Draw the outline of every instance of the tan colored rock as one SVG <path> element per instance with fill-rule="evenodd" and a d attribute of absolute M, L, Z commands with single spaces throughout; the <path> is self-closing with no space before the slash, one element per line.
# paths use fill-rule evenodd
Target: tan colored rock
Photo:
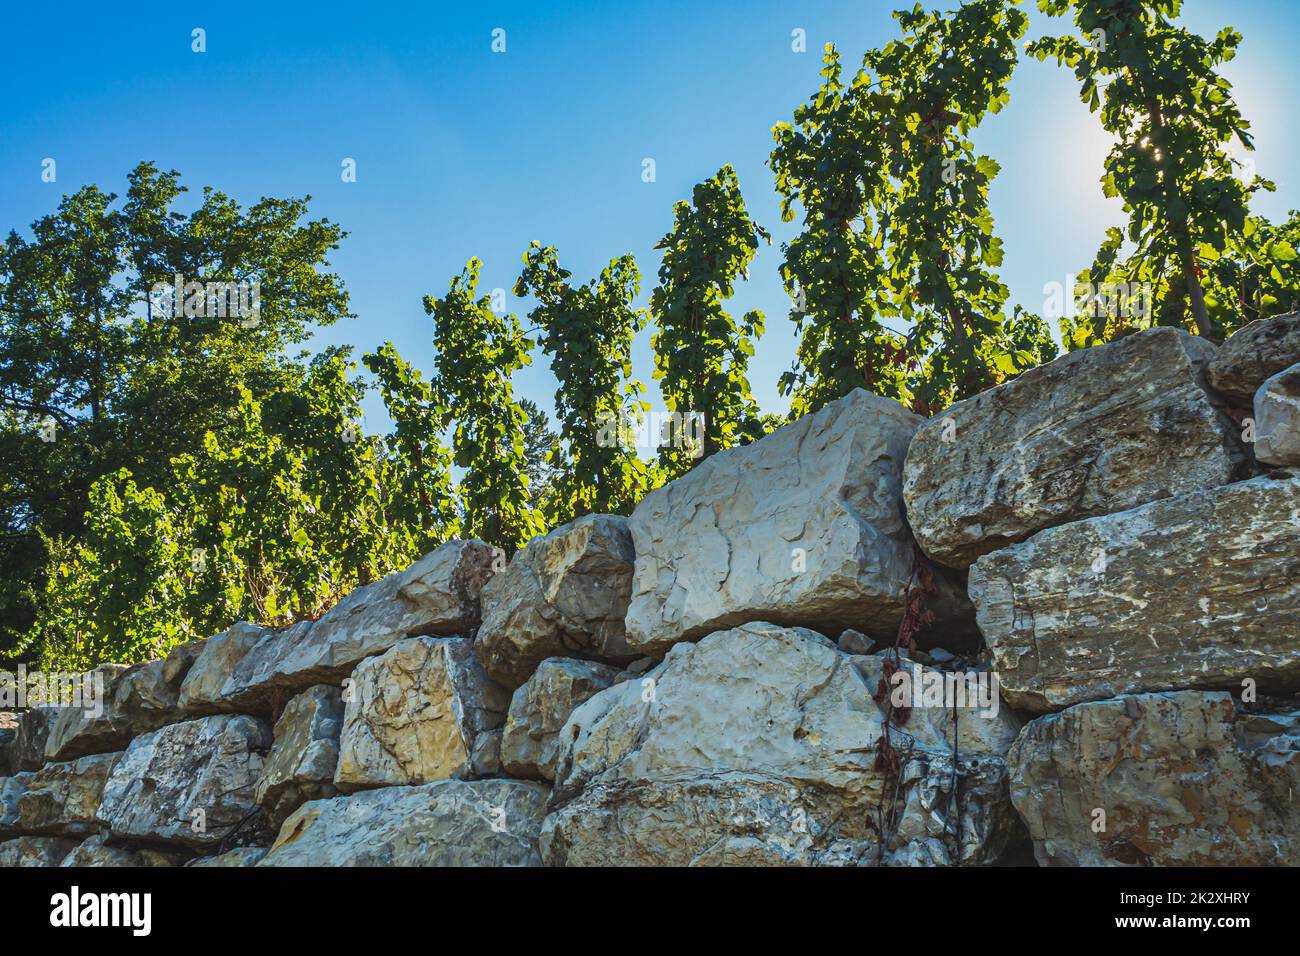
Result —
<path fill-rule="evenodd" d="M 253 799 L 265 756 L 272 743 L 271 729 L 262 721 L 245 715 L 219 715 L 172 724 L 135 739 L 116 764 L 105 788 L 97 817 L 118 837 L 185 846 L 200 850 L 213 848 L 237 834 L 256 827 L 260 810 Z"/>
<path fill-rule="evenodd" d="M 1215 355 L 1214 346 L 1179 329 L 1165 327 L 1140 332 L 1108 344 L 1070 353 L 952 407 L 921 425 L 907 454 L 903 484 L 908 520 L 925 554 L 944 564 L 964 568 L 981 556 L 1048 528 L 1098 515 L 1128 510 L 1154 500 L 1221 485 L 1243 476 L 1248 460 L 1237 428 L 1203 386 L 1205 367 Z"/>
<path fill-rule="evenodd" d="M 1255 435 L 1254 450 L 1258 461 L 1265 464 L 1286 467 L 1300 466 L 1300 363 L 1267 379 L 1254 395 Z"/>
<path fill-rule="evenodd" d="M 1005 753 L 1018 730 L 1014 716 L 1004 710 L 986 717 L 958 714 L 961 835 L 957 837 L 950 713 L 918 714 L 890 732 L 903 772 L 898 783 L 875 764 L 884 714 L 872 697 L 884 669 L 881 657 L 850 658 L 815 631 L 757 623 L 709 635 L 696 644 L 678 644 L 644 679 L 615 684 L 577 707 L 561 731 L 555 794 L 540 840 L 547 865 L 866 865 L 911 862 L 921 850 L 935 862 L 988 863 L 998 858 L 1018 826 L 1008 798 Z M 893 823 L 869 824 L 883 805 Z"/>
<path fill-rule="evenodd" d="M 483 622 L 477 634 L 475 648 L 481 663 L 493 678 L 511 689 L 522 685 L 541 661 L 552 656 L 584 657 L 601 661 L 627 662 L 637 656 L 627 645 L 624 629 L 634 570 L 634 554 L 627 519 L 616 515 L 588 515 L 529 541 L 504 570 L 483 587 Z"/>
<path fill-rule="evenodd" d="M 527 682 L 515 691 L 510 704 L 501 745 L 501 760 L 504 772 L 513 777 L 553 780 L 558 752 L 558 734 L 573 710 L 598 692 L 613 684 L 619 673 L 616 668 L 594 662 L 561 658 L 552 658 L 542 662 Z"/>
<path fill-rule="evenodd" d="M 80 758 L 70 762 L 46 764 L 40 771 L 20 775 L 17 779 L 20 787 L 12 803 L 13 817 L 7 811 L 0 819 L 0 824 L 9 824 L 16 830 L 31 834 L 54 834 L 70 836 L 86 836 L 97 830 L 96 813 L 108 778 L 121 754 L 98 754 Z M 7 791 L 3 802 L 10 802 Z"/>
<path fill-rule="evenodd" d="M 130 847 L 110 844 L 104 835 L 97 834 L 88 838 L 70 852 L 59 865 L 63 867 L 90 868 L 124 867 L 131 868 L 171 867 L 184 865 L 189 858 L 185 853 L 146 847 Z"/>
<path fill-rule="evenodd" d="M 0 868 L 15 867 L 58 867 L 61 862 L 77 845 L 77 841 L 61 837 L 39 836 L 23 836 L 0 843 Z"/>
<path fill-rule="evenodd" d="M 1300 790 L 1300 711 L 1242 714 L 1229 693 L 1180 691 L 1127 696 L 1082 704 L 1030 722 L 1012 749 L 1012 800 L 1029 828 L 1041 866 L 1181 865 L 1204 866 L 1300 866 L 1300 815 L 1294 811 L 1294 794 Z"/>
<path fill-rule="evenodd" d="M 316 685 L 291 700 L 274 727 L 274 742 L 265 762 L 256 790 L 256 801 L 266 812 L 271 827 L 277 830 L 287 816 L 307 801 L 332 797 L 339 792 L 332 782 L 337 766 L 344 711 L 341 688 L 329 685 Z"/>
<path fill-rule="evenodd" d="M 470 640 L 459 638 L 413 638 L 399 642 L 381 656 L 364 660 L 353 673 L 352 695 L 346 702 L 335 785 L 344 792 L 398 784 L 416 784 L 475 775 L 473 757 L 479 738 L 502 725 L 509 702 L 509 694 L 486 675 L 473 652 Z"/>
<path fill-rule="evenodd" d="M 200 697 L 192 692 L 187 698 L 192 706 L 269 712 L 276 697 L 288 698 L 318 683 L 340 683 L 363 658 L 383 653 L 399 641 L 415 635 L 469 634 L 480 622 L 479 597 L 482 585 L 492 575 L 493 549 L 479 540 L 447 542 L 406 569 L 354 590 L 316 621 L 295 624 L 283 630 L 265 632 L 240 658 L 216 695 Z M 206 664 L 201 656 L 196 669 Z"/>
<path fill-rule="evenodd" d="M 199 652 L 181 686 L 178 702 L 179 707 L 189 716 L 204 716 L 234 709 L 232 704 L 222 698 L 222 690 L 241 660 L 266 633 L 267 629 L 245 622 L 238 622 L 219 634 L 199 642 Z"/>
<path fill-rule="evenodd" d="M 914 543 L 902 510 L 901 475 L 904 457 L 920 419 L 898 403 L 858 390 L 750 445 L 724 450 L 704 460 L 685 476 L 647 494 L 633 512 L 630 523 L 636 558 L 632 598 L 626 621 L 628 643 L 640 653 L 659 656 L 676 641 L 696 639 L 714 631 L 756 620 L 810 627 L 835 635 L 848 628 L 891 640 L 902 616 L 903 595 L 912 572 Z"/>
<path fill-rule="evenodd" d="M 536 838 L 543 816 L 548 789 L 539 783 L 501 780 L 460 781 L 448 780 L 417 786 L 388 787 L 306 804 L 287 820 L 271 849 L 258 866 L 537 866 L 540 862 Z"/>
<path fill-rule="evenodd" d="M 1208 369 L 1208 379 L 1211 386 L 1241 406 L 1249 406 L 1255 393 L 1265 380 L 1300 361 L 1300 311 L 1253 321 L 1229 337 L 1219 349 Z"/>
<path fill-rule="evenodd" d="M 979 626 L 994 657 L 1004 696 L 1012 706 L 1038 712 L 1131 692 L 1188 688 L 1240 688 L 1245 677 L 1255 680 L 1262 691 L 1285 692 L 1300 687 L 1300 479 L 1274 480 L 1265 477 L 1155 502 L 1130 511 L 1089 519 L 1042 532 L 1029 540 L 980 558 L 970 571 L 969 586 Z"/>

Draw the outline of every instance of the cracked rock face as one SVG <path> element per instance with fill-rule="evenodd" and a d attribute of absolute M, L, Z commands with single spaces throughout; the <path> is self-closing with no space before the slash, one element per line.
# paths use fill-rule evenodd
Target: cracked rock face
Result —
<path fill-rule="evenodd" d="M 512 689 L 522 685 L 541 661 L 554 656 L 587 657 L 603 661 L 626 662 L 638 656 L 625 641 L 624 624 L 632 586 L 634 554 L 627 518 L 611 515 L 588 515 L 531 541 L 515 555 L 505 570 L 487 582 L 482 591 L 483 622 L 476 636 L 475 649 L 483 666 L 494 679 Z"/>
<path fill-rule="evenodd" d="M 276 831 L 287 816 L 307 801 L 331 797 L 339 793 L 333 782 L 337 766 L 344 711 L 341 688 L 329 685 L 317 685 L 292 699 L 274 726 L 274 742 L 267 756 L 257 786 L 255 800 L 266 811 L 269 825 Z"/>
<path fill-rule="evenodd" d="M 676 644 L 662 664 L 639 681 L 625 681 L 598 693 L 575 710 L 561 731 L 553 809 L 542 828 L 541 847 L 547 865 L 856 865 L 952 862 L 958 856 L 954 808 L 951 804 L 952 766 L 949 714 L 917 715 L 890 733 L 903 765 L 901 784 L 874 767 L 883 714 L 872 698 L 884 662 L 878 657 L 850 657 L 814 631 L 757 623 L 709 635 L 697 644 Z M 959 716 L 962 816 L 960 861 L 975 864 L 996 859 L 1017 825 L 1008 799 L 1005 754 L 1018 729 L 1013 716 L 1005 711 L 993 718 Z M 883 848 L 869 823 L 883 804 L 889 820 Z"/>
<path fill-rule="evenodd" d="M 414 784 L 476 775 L 475 754 L 482 751 L 483 738 L 502 725 L 509 702 L 509 693 L 489 678 L 474 655 L 470 640 L 459 638 L 413 638 L 398 643 L 382 656 L 365 660 L 355 669 L 351 698 L 346 703 L 335 784 L 342 792 L 401 784 Z"/>
<path fill-rule="evenodd" d="M 469 633 L 479 622 L 479 598 L 482 586 L 492 573 L 493 549 L 479 540 L 446 543 L 406 569 L 356 589 L 316 621 L 301 622 L 279 631 L 265 631 L 238 659 L 219 689 L 213 690 L 205 657 L 210 653 L 225 660 L 232 644 L 228 641 L 206 651 L 193 666 L 203 677 L 204 694 L 188 693 L 188 704 L 218 710 L 245 709 L 268 713 L 275 695 L 291 696 L 319 683 L 340 683 L 363 658 L 382 653 L 396 643 L 413 635 Z"/>
<path fill-rule="evenodd" d="M 1214 345 L 1175 328 L 1156 328 L 1104 345 L 1070 353 L 952 407 L 921 425 L 909 449 L 903 476 L 907 516 L 925 554 L 951 567 L 967 567 L 978 557 L 1046 529 L 1093 516 L 1130 509 L 1154 500 L 1227 483 L 1240 475 L 1249 458 L 1239 443 L 1239 430 L 1203 386 L 1205 367 L 1215 355 Z"/>
<path fill-rule="evenodd" d="M 1029 829 L 1040 865 L 1177 865 L 1223 866 L 1300 864 L 1300 819 L 1293 796 L 1300 788 L 1300 710 L 1243 714 L 1229 693 L 1184 691 L 1135 695 L 1084 704 L 1029 722 L 1011 750 L 1013 802 Z"/>
<path fill-rule="evenodd" d="M 24 836 L 0 843 L 0 868 L 13 867 L 57 867 L 77 845 L 77 841 L 59 837 Z"/>
<path fill-rule="evenodd" d="M 1219 349 L 1208 369 L 1210 386 L 1242 406 L 1249 406 L 1255 393 L 1265 380 L 1300 361 L 1300 311 L 1253 321 L 1229 337 Z"/>
<path fill-rule="evenodd" d="M 255 828 L 259 811 L 254 799 L 265 756 L 273 741 L 270 727 L 258 718 L 242 715 L 219 715 L 173 724 L 135 739 L 119 760 L 106 784 L 97 816 L 116 836 L 201 849 L 211 849 L 236 832 Z"/>
<path fill-rule="evenodd" d="M 50 730 L 58 719 L 62 708 L 50 706 L 39 706 L 23 711 L 19 715 L 15 736 L 10 745 L 10 761 L 13 771 L 34 771 L 39 769 L 45 764 L 45 753 Z"/>
<path fill-rule="evenodd" d="M 59 865 L 63 867 L 93 868 L 114 867 L 169 867 L 183 865 L 188 858 L 185 853 L 159 850 L 155 848 L 136 848 L 111 845 L 103 835 L 98 834 L 88 838 L 70 852 Z"/>
<path fill-rule="evenodd" d="M 498 780 L 466 781 L 448 780 L 417 786 L 388 787 L 306 804 L 287 820 L 261 866 L 537 866 L 540 862 L 536 841 L 548 791 L 544 785 L 535 782 Z"/>
<path fill-rule="evenodd" d="M 505 772 L 513 777 L 553 780 L 559 751 L 558 734 L 574 709 L 600 691 L 612 685 L 620 673 L 616 668 L 592 662 L 553 657 L 542 662 L 529 680 L 514 692 L 506 721 L 501 747 L 501 760 Z"/>
<path fill-rule="evenodd" d="M 979 625 L 994 658 L 1005 698 L 1012 706 L 1038 712 L 1131 692 L 1185 688 L 1240 688 L 1243 678 L 1253 678 L 1264 692 L 1300 690 L 1300 477 L 1276 481 L 1265 477 L 1160 501 L 1129 511 L 1095 518 L 1044 531 L 1025 542 L 980 558 L 970 571 L 969 586 Z"/>
<path fill-rule="evenodd" d="M 68 762 L 47 764 L 39 771 L 24 773 L 0 782 L 0 829 L 29 834 L 53 834 L 69 836 L 85 836 L 97 830 L 97 812 L 106 783 L 121 754 L 97 754 Z"/>
<path fill-rule="evenodd" d="M 640 653 L 660 656 L 671 644 L 751 621 L 767 621 L 815 628 L 834 634 L 851 627 L 876 637 L 892 636 L 902 616 L 902 596 L 913 567 L 913 543 L 901 505 L 901 466 L 920 419 L 896 402 L 858 390 L 752 444 L 715 453 L 683 477 L 647 494 L 632 513 L 630 524 L 635 547 L 635 579 L 626 623 L 628 643 Z"/>
<path fill-rule="evenodd" d="M 1262 463 L 1286 467 L 1300 465 L 1300 364 L 1296 364 L 1266 380 L 1257 391 L 1254 397 L 1255 429 L 1255 457 Z"/>

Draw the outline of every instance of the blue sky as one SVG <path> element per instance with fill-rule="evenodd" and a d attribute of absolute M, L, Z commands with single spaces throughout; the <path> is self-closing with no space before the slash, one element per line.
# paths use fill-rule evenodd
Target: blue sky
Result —
<path fill-rule="evenodd" d="M 752 215 L 774 233 L 732 303 L 736 312 L 759 307 L 769 320 L 750 373 L 756 395 L 767 412 L 788 408 L 775 383 L 793 355 L 794 334 L 777 271 L 781 241 L 795 235 L 797 223 L 781 224 L 768 159 L 773 123 L 786 119 L 817 88 L 822 46 L 834 41 L 854 67 L 865 49 L 896 36 L 890 2 L 743 0 L 630 2 L 357 4 L 318 0 L 312 3 L 10 4 L 0 38 L 4 88 L 0 101 L 0 230 L 21 230 L 87 181 L 120 193 L 128 170 L 144 158 L 180 171 L 194 193 L 210 183 L 247 204 L 264 195 L 313 195 L 313 213 L 341 223 L 350 233 L 331 262 L 345 280 L 357 318 L 320 332 L 314 344 L 351 342 L 360 352 L 389 340 L 428 373 L 432 368 L 431 328 L 420 297 L 442 292 L 471 255 L 485 260 L 482 289 L 511 288 L 530 239 L 558 246 L 563 265 L 585 280 L 616 255 L 633 252 L 643 272 L 642 305 L 647 302 L 659 261 L 653 246 L 671 225 L 673 204 L 726 162 L 735 166 Z M 1056 65 L 1023 60 L 1012 83 L 1012 104 L 977 133 L 977 145 L 1003 165 L 992 191 L 993 211 L 1007 250 L 1003 273 L 1015 300 L 1041 312 L 1044 286 L 1088 264 L 1107 226 L 1123 221 L 1119 204 L 1103 200 L 1097 181 L 1108 142 L 1078 97 L 1075 79 Z M 1245 35 L 1238 57 L 1225 71 L 1257 136 L 1256 167 L 1280 187 L 1255 208 L 1273 217 L 1300 206 L 1300 132 L 1294 100 L 1300 88 L 1300 5 L 1290 0 L 1186 0 L 1183 21 L 1204 34 L 1231 23 Z M 554 383 L 540 354 L 516 379 L 516 391 L 550 409 Z M 648 329 L 638 337 L 633 370 L 649 384 L 652 368 Z M 1069 28 L 1041 16 L 1028 0 L 1032 36 Z M 58 182 L 40 182 L 43 158 L 57 159 Z M 790 32 L 806 30 L 808 53 L 792 53 Z M 356 159 L 357 182 L 340 181 L 343 158 Z M 191 52 L 191 30 L 206 30 L 207 52 Z M 369 427 L 385 427 L 381 404 L 367 405 Z M 657 182 L 642 182 L 642 160 L 655 159 Z M 495 28 L 505 29 L 506 53 L 490 50 Z M 521 317 L 532 304 L 508 298 Z"/>

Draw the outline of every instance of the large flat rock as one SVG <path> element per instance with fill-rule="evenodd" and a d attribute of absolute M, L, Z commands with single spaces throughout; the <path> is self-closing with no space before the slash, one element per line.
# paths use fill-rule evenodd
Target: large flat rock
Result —
<path fill-rule="evenodd" d="M 1216 866 L 1300 866 L 1300 813 L 1296 812 L 1295 794 L 1300 791 L 1300 709 L 1243 714 L 1227 692 L 1178 691 L 1135 695 L 1082 704 L 1028 723 L 1011 751 L 1011 797 L 1028 827 L 1040 865 L 1062 866 L 1169 865 Z"/>
<path fill-rule="evenodd" d="M 388 787 L 306 804 L 286 821 L 269 853 L 257 865 L 261 866 L 539 866 L 537 839 L 548 791 L 540 783 L 499 780 L 443 781 L 419 786 Z"/>
<path fill-rule="evenodd" d="M 904 493 L 910 525 L 925 553 L 946 566 L 966 567 L 979 557 L 1044 529 L 1098 515 L 1130 509 L 1161 498 L 1223 484 L 1243 475 L 1249 458 L 1239 441 L 1240 430 L 1204 388 L 1205 367 L 1215 355 L 1214 346 L 1179 329 L 1158 328 L 1066 355 L 948 409 L 922 424 L 910 446 L 904 471 Z"/>
<path fill-rule="evenodd" d="M 541 661 L 552 656 L 585 657 L 601 661 L 626 662 L 638 656 L 625 642 L 624 619 L 629 605 L 634 567 L 634 551 L 627 518 L 613 515 L 589 515 L 533 539 L 513 557 L 506 569 L 484 584 L 482 595 L 483 619 L 474 647 L 485 669 L 495 680 L 512 689 L 522 685 Z"/>
<path fill-rule="evenodd" d="M 210 850 L 256 824 L 259 809 L 255 801 L 255 790 L 272 737 L 271 728 L 263 721 L 244 715 L 219 715 L 172 724 L 135 739 L 117 762 L 105 786 L 97 816 L 117 837 Z"/>
<path fill-rule="evenodd" d="M 480 776 L 496 768 L 482 766 L 477 759 L 491 732 L 503 724 L 510 699 L 508 691 L 490 679 L 474 655 L 470 640 L 462 638 L 412 638 L 398 643 L 381 656 L 362 661 L 353 674 L 352 693 L 345 706 L 335 785 L 343 791 Z"/>
<path fill-rule="evenodd" d="M 232 647 L 247 637 L 241 633 L 205 650 L 193 667 L 195 675 L 182 694 L 188 707 L 216 711 L 244 710 L 265 714 L 273 710 L 276 699 L 285 700 L 318 683 L 339 683 L 364 658 L 381 653 L 410 636 L 468 634 L 480 623 L 479 599 L 483 583 L 492 575 L 493 549 L 479 540 L 448 542 L 404 570 L 352 591 L 318 620 L 298 623 L 282 630 L 262 632 L 235 662 L 218 688 L 207 657 L 212 655 L 218 668 L 230 659 Z"/>
<path fill-rule="evenodd" d="M 1129 692 L 1189 688 L 1240 688 L 1244 678 L 1254 679 L 1262 690 L 1285 692 L 1300 687 L 1300 479 L 1261 478 L 1155 502 L 1130 511 L 1089 519 L 1042 532 L 1029 540 L 978 559 L 970 571 L 969 586 L 979 625 L 994 656 L 1004 696 L 1013 706 L 1039 712 Z"/>
<path fill-rule="evenodd" d="M 626 620 L 628 643 L 640 652 L 658 656 L 676 641 L 698 638 L 713 631 L 755 620 L 810 627 L 833 635 L 851 627 L 875 637 L 892 637 L 902 616 L 902 597 L 913 568 L 913 540 L 904 519 L 901 496 L 901 466 L 920 419 L 896 402 L 858 390 L 752 444 L 715 453 L 683 477 L 647 494 L 630 516 L 636 563 L 631 602 Z"/>
<path fill-rule="evenodd" d="M 1005 754 L 1020 727 L 1005 708 L 989 716 L 959 715 L 959 796 L 954 803 L 952 713 L 940 706 L 932 715 L 916 712 L 890 733 L 902 767 L 898 780 L 876 764 L 884 713 L 872 697 L 883 674 L 883 657 L 850 657 L 814 631 L 757 623 L 711 634 L 696 644 L 677 644 L 655 670 L 601 691 L 576 709 L 560 732 L 554 808 L 545 821 L 540 844 L 547 865 L 872 865 L 876 863 L 988 863 L 997 858 L 1019 825 L 1008 799 Z"/>
<path fill-rule="evenodd" d="M 1241 406 L 1249 406 L 1255 392 L 1265 380 L 1300 361 L 1300 311 L 1253 321 L 1228 338 L 1219 349 L 1208 369 L 1208 379 L 1211 386 Z"/>

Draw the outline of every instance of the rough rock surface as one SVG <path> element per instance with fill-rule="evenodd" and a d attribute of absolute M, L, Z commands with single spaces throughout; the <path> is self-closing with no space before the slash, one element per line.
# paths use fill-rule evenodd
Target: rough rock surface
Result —
<path fill-rule="evenodd" d="M 1226 483 L 1239 476 L 1248 461 L 1236 427 L 1202 385 L 1205 366 L 1215 354 L 1214 346 L 1179 329 L 1159 328 L 1066 355 L 958 404 L 922 424 L 910 446 L 904 471 L 904 492 L 911 529 L 927 555 L 952 567 L 966 567 L 979 556 L 1024 539 L 1040 530 L 1093 516 L 1130 509 L 1153 500 Z"/>
<path fill-rule="evenodd" d="M 342 792 L 401 784 L 416 784 L 475 775 L 473 756 L 480 737 L 503 724 L 510 694 L 487 676 L 474 654 L 471 641 L 461 638 L 414 638 L 399 642 L 381 656 L 364 660 L 353 673 L 352 697 L 346 703 L 335 784 Z"/>
<path fill-rule="evenodd" d="M 11 778 L 0 789 L 0 827 L 28 834 L 88 835 L 97 829 L 96 814 L 106 783 L 121 754 L 100 754 L 80 758 L 71 762 L 48 764 L 40 770 Z"/>
<path fill-rule="evenodd" d="M 203 849 L 214 847 L 254 819 L 259 809 L 254 801 L 255 788 L 272 741 L 271 729 L 263 721 L 245 715 L 219 715 L 173 724 L 135 739 L 124 753 L 106 784 L 98 816 L 118 836 Z"/>
<path fill-rule="evenodd" d="M 16 738 L 19 714 L 12 711 L 0 711 L 0 777 L 7 776 L 18 771 L 13 764 L 13 743 Z"/>
<path fill-rule="evenodd" d="M 858 390 L 752 444 L 715 453 L 683 477 L 649 493 L 634 510 L 630 524 L 637 558 L 632 598 L 626 621 L 628 643 L 642 653 L 660 656 L 672 643 L 751 621 L 767 621 L 812 627 L 835 635 L 848 626 L 875 636 L 892 635 L 902 615 L 902 596 L 913 567 L 913 542 L 901 506 L 901 467 L 919 418 L 896 402 Z"/>
<path fill-rule="evenodd" d="M 1211 386 L 1240 405 L 1248 406 L 1257 390 L 1265 380 L 1300 361 L 1300 311 L 1253 321 L 1228 338 L 1219 349 L 1208 369 L 1208 379 Z"/>
<path fill-rule="evenodd" d="M 98 834 L 88 838 L 70 852 L 59 864 L 64 867 L 167 867 L 183 865 L 188 858 L 185 854 L 146 847 L 128 847 L 109 844 L 103 835 Z"/>
<path fill-rule="evenodd" d="M 117 665 L 104 665 L 91 674 L 103 675 L 103 705 L 89 710 L 85 705 L 60 708 L 46 741 L 45 756 L 47 760 L 63 761 L 94 753 L 104 753 L 123 749 L 137 736 L 181 719 L 183 715 L 178 704 L 181 686 L 202 648 L 202 642 L 190 642 L 177 648 L 166 658 L 124 668 Z"/>
<path fill-rule="evenodd" d="M 487 780 L 479 781 L 444 781 L 418 786 L 381 788 L 334 799 L 309 802 L 288 819 L 261 866 L 532 866 L 541 863 L 536 843 L 548 790 L 543 784 L 523 781 Z"/>
<path fill-rule="evenodd" d="M 512 777 L 553 780 L 558 752 L 558 734 L 573 710 L 598 692 L 612 685 L 619 674 L 616 668 L 593 662 L 561 658 L 552 658 L 542 662 L 529 680 L 514 692 L 506 720 L 501 748 L 501 761 L 504 771 Z"/>
<path fill-rule="evenodd" d="M 1300 865 L 1300 816 L 1295 809 L 1294 794 L 1300 790 L 1300 711 L 1241 714 L 1229 693 L 1183 691 L 1126 696 L 1083 704 L 1029 722 L 1012 749 L 1012 800 L 1028 826 L 1041 865 Z"/>
<path fill-rule="evenodd" d="M 57 867 L 61 862 L 77 845 L 77 841 L 59 837 L 31 836 L 23 836 L 0 843 L 0 868 L 9 867 Z"/>
<path fill-rule="evenodd" d="M 1300 364 L 1296 364 L 1266 380 L 1257 391 L 1254 397 L 1255 429 L 1255 457 L 1262 463 L 1280 466 L 1300 466 Z"/>
<path fill-rule="evenodd" d="M 480 623 L 479 599 L 482 585 L 492 574 L 493 549 L 479 540 L 447 542 L 406 569 L 354 590 L 316 621 L 297 623 L 283 630 L 266 632 L 239 660 L 228 678 L 211 698 L 197 699 L 190 694 L 190 704 L 222 710 L 241 709 L 267 713 L 274 695 L 292 696 L 318 683 L 339 683 L 361 659 L 384 652 L 399 641 L 414 635 L 466 634 Z"/>
<path fill-rule="evenodd" d="M 36 771 L 44 764 L 46 745 L 51 728 L 60 715 L 61 708 L 49 706 L 32 707 L 20 713 L 16 734 L 10 746 L 10 760 L 13 771 Z"/>
<path fill-rule="evenodd" d="M 883 670 L 882 657 L 849 657 L 816 632 L 757 623 L 709 635 L 697 644 L 679 644 L 643 680 L 623 682 L 601 692 L 575 710 L 561 732 L 553 812 L 546 818 L 540 843 L 547 865 L 784 865 L 908 863 L 921 854 L 937 863 L 950 862 L 956 854 L 956 815 L 950 801 L 953 774 L 951 742 L 935 729 L 951 727 L 951 713 L 917 716 L 890 733 L 903 768 L 899 787 L 874 765 L 884 720 L 872 696 Z M 1017 826 L 1008 798 L 1005 753 L 1019 727 L 1005 709 L 992 718 L 965 715 L 960 731 L 961 862 L 978 863 L 996 860 Z M 883 804 L 886 810 L 884 847 L 868 824 Z"/>
<path fill-rule="evenodd" d="M 624 621 L 630 599 L 635 557 L 627 518 L 611 515 L 588 515 L 531 541 L 513 557 L 506 569 L 486 583 L 482 591 L 483 620 L 474 645 L 483 666 L 494 679 L 512 689 L 521 685 L 543 659 L 555 656 L 585 657 L 602 661 L 627 662 L 638 656 L 625 642 Z"/>
<path fill-rule="evenodd" d="M 1280 693 L 1300 686 L 1300 478 L 1280 480 L 1261 478 L 1155 502 L 1130 511 L 1095 518 L 1044 531 L 1025 542 L 980 558 L 970 571 L 969 586 L 980 628 L 995 659 L 1004 697 L 1013 706 L 1038 712 L 1130 692 L 1184 688 L 1240 688 L 1243 678 L 1254 678 L 1261 690 Z"/>
<path fill-rule="evenodd" d="M 222 690 L 240 661 L 267 632 L 265 629 L 247 622 L 238 622 L 224 631 L 198 643 L 198 654 L 181 686 L 178 705 L 187 716 L 204 716 L 234 709 L 231 703 L 222 699 Z"/>
<path fill-rule="evenodd" d="M 344 711 L 341 689 L 330 685 L 316 685 L 291 700 L 274 726 L 274 742 L 266 759 L 257 786 L 255 800 L 266 812 L 271 827 L 277 830 L 287 816 L 307 801 L 332 797 L 339 792 L 332 782 L 337 766 Z"/>
<path fill-rule="evenodd" d="M 199 857 L 186 864 L 187 866 L 224 868 L 247 867 L 254 866 L 264 858 L 268 851 L 267 847 L 248 846 L 239 848 L 217 855 L 209 857 Z"/>

